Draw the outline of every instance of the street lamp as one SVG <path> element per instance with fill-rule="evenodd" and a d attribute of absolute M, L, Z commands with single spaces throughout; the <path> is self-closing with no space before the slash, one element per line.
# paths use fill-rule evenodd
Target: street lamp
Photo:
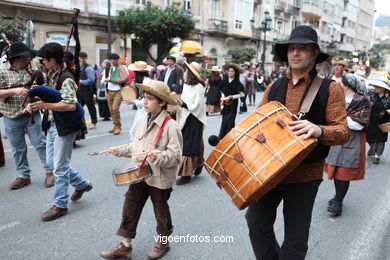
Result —
<path fill-rule="evenodd" d="M 264 33 L 263 48 L 263 52 L 261 58 L 261 70 L 264 71 L 265 60 L 266 46 L 266 32 L 271 30 L 270 23 L 271 25 L 272 18 L 269 17 L 269 13 L 270 14 L 268 10 L 267 9 L 264 13 L 265 17 L 262 21 L 260 27 L 256 27 L 254 26 L 255 22 L 255 19 L 253 18 L 250 20 L 251 26 L 252 31 L 257 31 L 262 32 Z M 261 34 L 259 32 L 259 38 L 261 38 Z"/>

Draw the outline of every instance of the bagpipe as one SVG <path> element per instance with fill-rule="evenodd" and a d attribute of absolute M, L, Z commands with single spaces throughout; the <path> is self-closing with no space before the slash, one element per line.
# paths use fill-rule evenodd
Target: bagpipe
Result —
<path fill-rule="evenodd" d="M 75 128 L 79 126 L 82 122 L 84 117 L 84 110 L 82 106 L 78 103 L 76 103 L 76 107 L 74 111 L 58 112 L 60 111 L 53 111 L 53 116 L 58 119 L 66 126 L 71 128 Z M 32 100 L 35 96 L 39 98 L 44 102 L 51 103 L 56 103 L 61 101 L 62 99 L 60 91 L 51 87 L 47 85 L 40 85 L 29 90 L 28 95 Z"/>

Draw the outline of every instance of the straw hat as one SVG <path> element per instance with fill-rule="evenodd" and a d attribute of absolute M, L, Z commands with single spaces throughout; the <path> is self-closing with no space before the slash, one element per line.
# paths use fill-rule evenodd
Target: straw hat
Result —
<path fill-rule="evenodd" d="M 232 64 L 225 64 L 223 67 L 224 70 L 230 70 L 228 69 L 233 68 L 236 72 L 237 75 L 241 74 L 243 72 L 241 68 L 238 65 L 234 64 L 230 63 Z"/>
<path fill-rule="evenodd" d="M 137 72 L 145 72 L 149 71 L 153 69 L 153 67 L 149 65 L 147 65 L 147 63 L 143 61 L 136 61 L 136 62 L 129 65 L 128 68 L 130 70 Z"/>
<path fill-rule="evenodd" d="M 334 56 L 332 59 L 331 63 L 333 64 L 331 65 L 335 65 L 339 64 L 342 65 L 346 67 L 348 67 L 348 65 L 344 58 L 341 56 Z"/>
<path fill-rule="evenodd" d="M 211 69 L 212 72 L 219 72 L 222 70 L 218 67 L 220 66 L 213 66 Z"/>
<path fill-rule="evenodd" d="M 388 83 L 384 82 L 386 81 L 378 80 L 369 80 L 368 83 L 370 86 L 377 87 L 379 87 L 387 90 L 390 91 L 390 87 L 389 87 Z"/>
<path fill-rule="evenodd" d="M 203 68 L 196 62 L 195 61 L 190 63 L 189 65 L 185 60 L 185 63 L 189 70 L 201 81 L 205 81 L 205 78 L 200 74 L 203 72 Z"/>
<path fill-rule="evenodd" d="M 165 101 L 169 104 L 175 105 L 177 104 L 175 100 L 171 97 L 170 93 L 171 93 L 169 88 L 164 82 L 155 80 L 150 80 L 146 85 L 137 83 L 135 84 L 138 88 L 142 90 L 158 97 Z"/>

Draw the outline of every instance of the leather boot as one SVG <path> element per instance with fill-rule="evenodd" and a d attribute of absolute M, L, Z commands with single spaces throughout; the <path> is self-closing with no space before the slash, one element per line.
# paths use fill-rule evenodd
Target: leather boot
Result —
<path fill-rule="evenodd" d="M 329 212 L 330 212 L 332 217 L 338 216 L 341 215 L 342 211 L 342 202 L 339 202 L 335 200 L 334 199 L 330 206 L 329 205 L 327 209 L 328 211 Z"/>
<path fill-rule="evenodd" d="M 75 190 L 71 197 L 72 202 L 73 201 L 76 201 L 82 198 L 83 193 L 85 192 L 89 192 L 93 187 L 93 186 L 90 182 L 84 189 L 80 190 Z"/>
<path fill-rule="evenodd" d="M 18 177 L 18 178 L 15 179 L 10 185 L 10 189 L 12 189 L 13 190 L 22 188 L 27 185 L 31 184 L 31 179 L 27 179 Z"/>
<path fill-rule="evenodd" d="M 168 242 L 164 244 L 159 240 L 154 246 L 150 252 L 148 254 L 148 258 L 152 260 L 159 259 L 165 255 L 170 249 L 169 244 L 169 242 Z"/>
<path fill-rule="evenodd" d="M 176 184 L 178 185 L 182 185 L 187 184 L 191 182 L 191 176 L 181 176 L 178 180 L 177 178 Z"/>
<path fill-rule="evenodd" d="M 101 255 L 103 258 L 110 259 L 126 258 L 131 259 L 132 250 L 132 246 L 130 244 L 130 247 L 126 247 L 121 241 L 116 247 L 110 250 L 104 251 L 101 252 Z"/>
<path fill-rule="evenodd" d="M 55 182 L 55 177 L 53 173 L 49 172 L 47 174 L 46 172 L 45 183 L 44 181 L 45 187 L 47 187 L 48 188 L 54 186 Z"/>
<path fill-rule="evenodd" d="M 49 221 L 54 220 L 58 218 L 67 214 L 68 213 L 68 209 L 66 208 L 60 208 L 54 205 L 40 217 L 44 221 Z"/>

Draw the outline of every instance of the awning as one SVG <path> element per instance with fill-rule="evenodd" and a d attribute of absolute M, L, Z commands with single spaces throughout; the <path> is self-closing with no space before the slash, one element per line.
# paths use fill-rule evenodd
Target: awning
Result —
<path fill-rule="evenodd" d="M 203 54 L 203 48 L 201 44 L 195 41 L 186 40 L 181 42 L 180 52 L 184 52 L 186 54 Z M 174 53 L 177 52 L 177 49 L 175 45 L 170 51 L 170 53 Z"/>

